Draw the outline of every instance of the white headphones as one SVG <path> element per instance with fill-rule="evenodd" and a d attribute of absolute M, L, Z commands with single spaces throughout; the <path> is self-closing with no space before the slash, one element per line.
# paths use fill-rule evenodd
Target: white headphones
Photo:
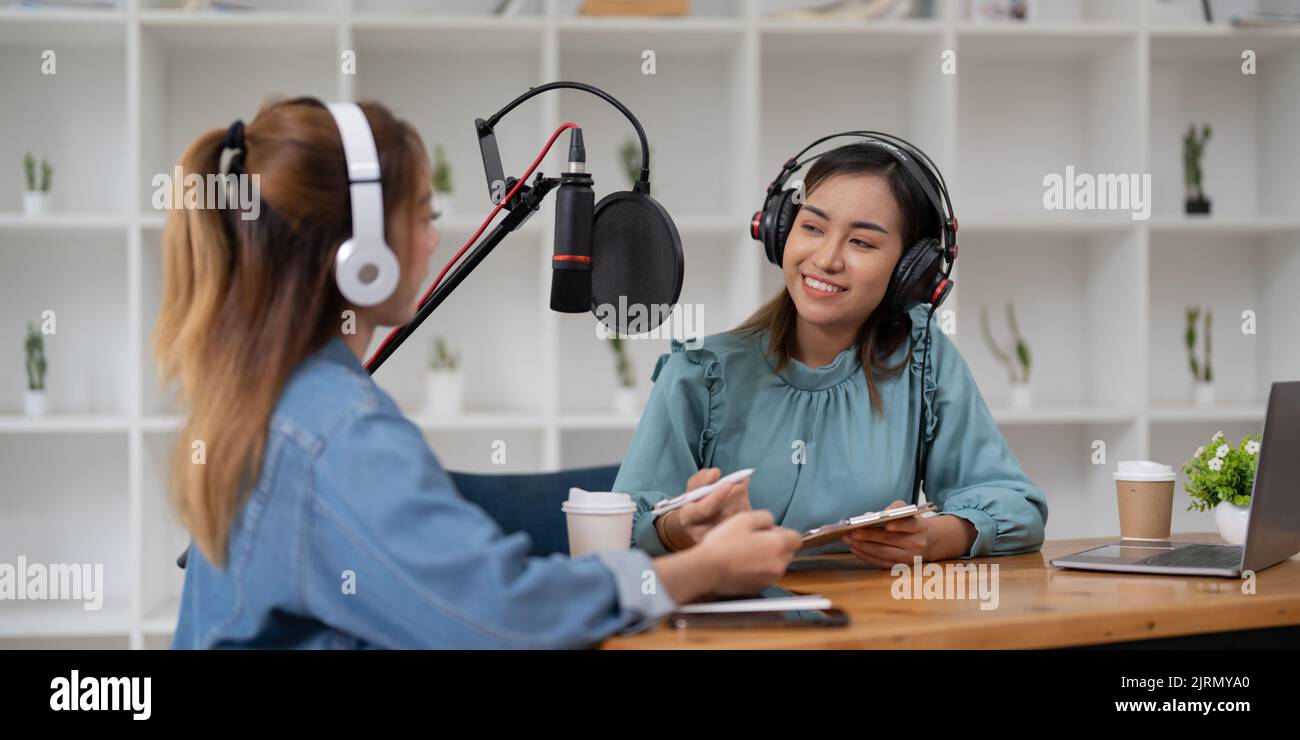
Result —
<path fill-rule="evenodd" d="M 384 239 L 383 202 L 378 154 L 371 130 L 361 108 L 356 103 L 328 103 L 327 107 L 335 121 L 341 136 L 348 173 L 353 234 L 339 248 L 336 260 L 336 281 L 343 296 L 351 303 L 360 306 L 372 306 L 387 300 L 396 289 L 400 273 L 400 266 L 395 254 Z"/>

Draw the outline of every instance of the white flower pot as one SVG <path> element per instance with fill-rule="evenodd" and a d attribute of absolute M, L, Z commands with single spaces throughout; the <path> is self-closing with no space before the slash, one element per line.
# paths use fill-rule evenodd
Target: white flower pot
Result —
<path fill-rule="evenodd" d="M 1021 382 L 1011 383 L 1010 394 L 1010 404 L 1012 408 L 1021 409 L 1032 407 L 1032 391 L 1031 386 L 1027 383 Z"/>
<path fill-rule="evenodd" d="M 1249 506 L 1240 506 L 1227 502 L 1219 502 L 1214 508 L 1215 521 L 1219 533 L 1228 544 L 1237 545 L 1244 545 L 1245 541 L 1250 510 Z"/>
<path fill-rule="evenodd" d="M 48 409 L 46 393 L 42 390 L 26 390 L 24 394 L 23 401 L 24 414 L 29 417 L 42 417 L 46 415 Z"/>
<path fill-rule="evenodd" d="M 35 191 L 25 191 L 23 194 L 23 212 L 25 216 L 38 216 L 42 215 L 48 211 L 49 203 L 49 195 L 47 192 Z"/>
<path fill-rule="evenodd" d="M 448 192 L 433 191 L 433 210 L 439 214 L 439 222 L 444 223 L 451 218 L 452 212 L 452 193 Z"/>
<path fill-rule="evenodd" d="M 427 376 L 427 409 L 429 414 L 436 417 L 456 416 L 462 412 L 463 384 L 463 377 L 460 371 L 430 370 Z"/>
<path fill-rule="evenodd" d="M 1193 394 L 1194 404 L 1198 407 L 1211 407 L 1215 405 L 1215 385 L 1211 382 L 1196 381 L 1194 385 Z"/>
<path fill-rule="evenodd" d="M 621 415 L 633 415 L 637 413 L 639 409 L 640 401 L 635 387 L 631 387 L 619 386 L 615 391 L 613 399 L 614 413 Z"/>

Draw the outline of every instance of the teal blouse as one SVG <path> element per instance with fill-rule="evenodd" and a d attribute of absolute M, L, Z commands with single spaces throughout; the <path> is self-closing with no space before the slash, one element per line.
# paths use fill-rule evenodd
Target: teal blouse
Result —
<path fill-rule="evenodd" d="M 873 412 L 864 375 L 854 347 L 841 352 L 829 365 L 815 369 L 793 359 L 777 374 L 767 350 L 765 333 L 709 335 L 696 350 L 677 342 L 656 363 L 652 393 L 616 480 L 613 490 L 631 493 L 637 504 L 633 532 L 634 545 L 654 555 L 667 552 L 654 529 L 651 509 L 658 500 L 681 493 L 690 475 L 704 467 L 720 467 L 724 475 L 742 468 L 756 468 L 748 486 L 752 507 L 771 511 L 779 524 L 799 531 L 865 512 L 883 509 L 895 500 L 909 501 L 920 414 L 918 398 L 926 328 L 931 332 L 931 355 L 925 377 L 925 440 L 929 448 L 923 490 L 942 511 L 971 521 L 978 533 L 967 557 L 1034 551 L 1041 547 L 1048 512 L 1044 494 L 1028 479 L 995 423 L 966 364 L 951 340 L 926 319 L 929 306 L 921 305 L 911 311 L 913 347 L 909 370 L 876 383 L 884 414 Z M 897 366 L 909 346 L 905 340 L 888 362 Z M 819 551 L 846 551 L 845 545 L 836 542 Z"/>

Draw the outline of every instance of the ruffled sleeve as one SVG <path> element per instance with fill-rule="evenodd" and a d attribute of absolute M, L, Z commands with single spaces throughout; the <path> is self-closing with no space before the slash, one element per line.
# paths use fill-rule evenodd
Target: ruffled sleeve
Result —
<path fill-rule="evenodd" d="M 932 379 L 927 377 L 924 394 L 928 417 L 926 427 L 929 440 L 923 488 L 929 501 L 936 503 L 944 513 L 970 520 L 978 533 L 966 557 L 1008 554 L 1038 550 L 1043 542 L 1048 510 L 1044 493 L 1028 478 L 996 424 L 964 360 L 949 338 L 931 324 L 930 329 Z M 914 353 L 913 372 L 919 374 L 924 348 L 921 344 Z M 914 316 L 916 323 L 923 323 L 929 308 L 922 306 Z"/>
<path fill-rule="evenodd" d="M 652 375 L 654 386 L 614 485 L 614 490 L 631 494 L 637 505 L 633 527 L 633 544 L 655 556 L 668 551 L 655 532 L 651 511 L 656 502 L 683 493 L 688 478 L 701 468 L 710 466 L 715 446 L 726 419 L 725 381 L 718 356 L 708 348 L 688 349 L 684 344 L 674 341 L 670 352 L 659 357 Z"/>

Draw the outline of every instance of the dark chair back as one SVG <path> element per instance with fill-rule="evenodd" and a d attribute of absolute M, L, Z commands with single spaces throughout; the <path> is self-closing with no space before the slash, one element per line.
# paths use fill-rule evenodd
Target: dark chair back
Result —
<path fill-rule="evenodd" d="M 449 475 L 462 495 L 486 511 L 506 533 L 526 532 L 532 539 L 531 556 L 545 556 L 554 553 L 567 554 L 569 550 L 566 518 L 560 507 L 568 497 L 569 488 L 574 486 L 593 491 L 611 491 L 619 466 L 607 466 L 536 474 L 474 474 L 449 471 Z"/>

